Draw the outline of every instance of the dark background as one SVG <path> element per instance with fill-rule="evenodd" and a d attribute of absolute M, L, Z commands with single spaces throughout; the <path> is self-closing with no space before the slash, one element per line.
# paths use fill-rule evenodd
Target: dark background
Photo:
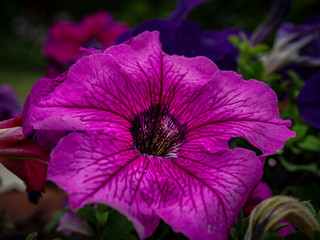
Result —
<path fill-rule="evenodd" d="M 51 0 L 0 0 L 0 84 L 5 83 L 11 83 L 23 101 L 26 97 L 35 81 L 39 78 L 44 76 L 44 71 L 46 63 L 41 51 L 41 47 L 46 38 L 48 27 L 56 20 L 78 21 L 87 14 L 103 9 L 112 13 L 115 20 L 127 23 L 131 27 L 137 26 L 147 19 L 154 18 L 165 18 L 169 16 L 171 11 L 175 8 L 176 4 L 174 0 L 151 1 L 146 0 L 90 1 L 60 0 L 53 1 Z M 188 18 L 194 19 L 206 29 L 223 29 L 229 27 L 239 27 L 251 32 L 256 28 L 266 15 L 271 1 L 255 1 L 243 0 L 239 1 L 229 0 L 215 0 L 203 4 L 192 11 Z M 320 1 L 316 0 L 294 0 L 288 16 L 286 20 L 300 25 L 308 16 L 320 14 Z"/>
<path fill-rule="evenodd" d="M 114 20 L 126 23 L 132 28 L 151 18 L 167 18 L 176 6 L 176 2 L 172 0 L 155 1 L 151 0 L 81 1 L 69 0 L 0 0 L 0 84 L 11 83 L 21 100 L 21 105 L 29 93 L 36 80 L 44 76 L 46 61 L 42 54 L 42 45 L 46 38 L 48 29 L 55 20 L 79 21 L 86 15 L 104 9 L 113 14 Z M 206 29 L 215 29 L 220 30 L 231 27 L 238 27 L 252 33 L 266 16 L 271 1 L 227 0 L 214 0 L 203 4 L 195 9 L 189 14 L 188 18 L 195 20 Z M 37 227 L 42 226 L 39 221 L 39 216 L 47 216 L 56 210 L 60 205 L 64 194 L 55 190 L 46 189 L 46 193 L 38 206 L 41 210 L 38 215 L 32 214 L 36 217 L 25 221 L 21 229 L 27 229 L 27 232 L 18 232 L 23 238 L 32 231 L 39 231 Z M 286 194 L 292 194 L 300 198 L 311 199 L 315 202 L 318 210 L 320 205 L 319 187 L 314 179 L 318 180 L 318 178 L 306 178 L 307 174 L 303 175 L 299 172 L 291 175 L 289 184 L 296 187 L 288 187 Z M 302 24 L 304 20 L 313 15 L 320 15 L 320 0 L 293 0 L 291 8 L 286 21 L 296 24 Z M 19 198 L 13 195 L 17 200 L 15 206 L 11 195 L 1 197 L 2 208 L 6 209 L 9 216 L 20 217 L 19 213 L 25 215 L 24 220 L 36 207 L 27 202 L 26 193 L 20 193 Z M 309 180 L 308 185 L 296 185 L 305 179 Z M 265 176 L 273 176 L 268 165 Z M 0 226 L 4 214 L 0 211 Z M 58 207 L 53 205 L 49 202 L 59 203 Z M 278 184 L 273 182 L 272 190 Z M 313 158 L 318 152 L 309 155 Z M 11 203 L 11 208 L 12 212 L 8 211 Z M 272 38 L 268 44 L 272 45 Z M 13 230 L 10 234 L 17 232 Z"/>

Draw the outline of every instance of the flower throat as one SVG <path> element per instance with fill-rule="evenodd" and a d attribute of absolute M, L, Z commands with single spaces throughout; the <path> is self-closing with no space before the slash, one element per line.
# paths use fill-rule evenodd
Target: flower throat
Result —
<path fill-rule="evenodd" d="M 157 105 L 151 105 L 150 108 L 142 112 L 134 117 L 132 121 L 132 125 L 130 131 L 133 137 L 133 141 L 134 145 L 140 152 L 144 154 L 162 157 L 175 157 L 177 152 L 179 148 L 183 143 L 185 139 L 186 126 L 178 122 L 174 115 L 170 113 L 168 107 Z"/>

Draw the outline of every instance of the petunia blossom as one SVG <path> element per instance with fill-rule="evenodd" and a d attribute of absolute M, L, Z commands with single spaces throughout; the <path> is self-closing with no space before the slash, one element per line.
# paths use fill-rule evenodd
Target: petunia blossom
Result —
<path fill-rule="evenodd" d="M 225 29 L 221 31 L 213 30 L 204 31 L 200 25 L 195 21 L 186 19 L 186 17 L 191 10 L 202 3 L 210 1 L 211 0 L 179 0 L 176 8 L 168 19 L 150 19 L 136 27 L 123 33 L 116 42 L 121 43 L 145 31 L 152 31 L 156 30 L 160 32 L 160 41 L 163 46 L 163 51 L 168 54 L 173 54 L 182 55 L 188 57 L 201 56 L 205 56 L 211 59 L 221 70 L 237 70 L 237 60 L 239 53 L 238 49 L 229 41 L 229 36 L 234 35 L 239 36 L 243 35 L 248 36 L 246 32 L 242 30 L 234 28 Z"/>
<path fill-rule="evenodd" d="M 320 17 L 314 17 L 307 20 L 305 24 L 297 26 L 291 23 L 284 23 L 277 32 L 273 48 L 269 54 L 265 61 L 266 75 L 273 73 L 280 70 L 293 70 L 297 72 L 306 80 L 319 70 L 320 62 Z"/>
<path fill-rule="evenodd" d="M 86 236 L 94 236 L 94 232 L 86 220 L 72 212 L 67 212 L 62 216 L 61 216 L 59 220 L 59 224 L 57 228 L 57 231 L 61 231 L 62 232 L 66 235 L 76 234 L 80 234 Z"/>
<path fill-rule="evenodd" d="M 22 134 L 21 120 L 21 116 L 0 122 L 0 161 L 5 167 L 16 175 L 25 182 L 27 192 L 44 192 L 46 182 L 47 166 L 49 159 L 50 147 L 42 146 L 36 144 Z"/>
<path fill-rule="evenodd" d="M 301 90 L 297 98 L 297 106 L 300 113 L 303 119 L 309 124 L 317 128 L 320 128 L 320 97 L 319 93 L 320 89 L 320 71 L 318 71 L 308 79 L 305 85 Z"/>
<path fill-rule="evenodd" d="M 100 53 L 94 53 L 77 61 L 64 76 L 54 79 L 40 79 L 34 86 L 25 106 L 23 123 L 25 134 L 31 137 L 41 135 L 49 131 L 69 131 L 58 142 L 52 153 L 48 169 L 48 178 L 60 186 L 68 193 L 71 207 L 77 209 L 87 204 L 98 202 L 106 204 L 118 210 L 132 221 L 137 232 L 142 239 L 151 235 L 158 225 L 160 218 L 170 225 L 174 231 L 181 232 L 191 239 L 227 239 L 229 229 L 236 223 L 238 213 L 252 190 L 262 177 L 263 162 L 250 150 L 239 148 L 228 149 L 228 141 L 231 137 L 242 136 L 263 152 L 262 157 L 271 154 L 282 147 L 287 139 L 295 135 L 289 128 L 291 121 L 279 119 L 276 94 L 265 84 L 254 80 L 244 81 L 241 75 L 231 71 L 220 71 L 212 61 L 205 57 L 187 58 L 183 56 L 169 55 L 163 52 L 159 40 L 159 32 L 145 32 L 122 44 L 111 47 Z"/>
<path fill-rule="evenodd" d="M 94 230 L 91 228 L 86 219 L 80 216 L 73 212 L 68 210 L 59 218 L 59 223 L 57 227 L 57 231 L 60 231 L 64 233 L 64 234 L 68 236 L 72 234 L 74 235 L 78 235 L 91 236 L 89 237 L 95 236 Z M 69 202 L 68 198 L 65 198 L 62 203 L 63 207 L 67 208 L 69 204 Z"/>
<path fill-rule="evenodd" d="M 119 22 L 114 22 L 111 15 L 105 11 L 101 11 L 87 16 L 79 23 L 74 23 L 59 21 L 53 24 L 49 30 L 48 37 L 43 47 L 44 55 L 50 60 L 47 72 L 48 77 L 55 77 L 68 67 L 80 57 L 82 56 L 82 52 L 79 48 L 83 46 L 99 49 L 105 49 L 110 46 L 115 44 L 117 39 L 124 31 L 128 29 L 127 25 Z"/>
<path fill-rule="evenodd" d="M 21 115 L 22 109 L 22 105 L 21 105 L 17 96 L 12 87 L 8 84 L 4 84 L 0 86 L 0 121 L 6 120 L 15 117 L 19 115 Z"/>
<path fill-rule="evenodd" d="M 245 216 L 249 216 L 251 212 L 258 204 L 264 200 L 273 196 L 273 194 L 267 183 L 261 182 L 255 187 L 255 188 L 252 192 L 247 200 L 245 205 L 243 209 L 243 212 Z"/>

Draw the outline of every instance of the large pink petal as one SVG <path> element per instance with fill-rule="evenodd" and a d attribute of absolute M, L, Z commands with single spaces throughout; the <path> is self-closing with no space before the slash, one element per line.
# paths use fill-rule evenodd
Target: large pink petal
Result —
<path fill-rule="evenodd" d="M 84 133 L 72 133 L 63 138 L 53 152 L 48 171 L 48 178 L 61 186 L 68 194 L 70 198 L 70 203 L 73 208 L 78 208 L 88 203 L 99 202 L 112 206 L 127 216 L 133 223 L 141 238 L 145 238 L 153 232 L 157 225 L 160 217 L 176 231 L 182 232 L 191 239 L 209 239 L 215 236 L 219 239 L 227 239 L 228 231 L 236 221 L 237 214 L 243 206 L 249 194 L 255 185 L 259 182 L 262 175 L 262 164 L 253 152 L 243 149 L 237 149 L 222 151 L 215 153 L 206 152 L 201 146 L 197 147 L 187 144 L 180 149 L 178 157 L 169 159 L 142 155 L 132 147 L 132 141 L 120 141 L 111 135 L 91 135 Z"/>
<path fill-rule="evenodd" d="M 164 54 L 161 50 L 157 32 L 145 32 L 130 40 L 125 44 L 112 47 L 105 51 L 105 54 L 111 54 L 117 58 L 121 67 L 125 70 L 129 78 L 138 82 L 140 78 L 145 81 L 145 89 L 139 90 L 151 95 L 138 94 L 149 104 L 167 106 L 177 119 L 183 124 L 187 124 L 189 140 L 200 142 L 212 150 L 226 149 L 229 138 L 241 136 L 245 138 L 252 144 L 263 151 L 263 155 L 270 155 L 283 146 L 286 140 L 294 136 L 294 132 L 288 130 L 292 122 L 279 119 L 279 113 L 277 105 L 277 97 L 274 91 L 265 84 L 254 80 L 244 81 L 242 77 L 234 72 L 218 71 L 217 67 L 208 59 L 203 57 L 187 58 L 180 56 L 171 56 Z"/>
<path fill-rule="evenodd" d="M 185 96 L 187 91 L 189 96 L 193 95 L 193 87 L 198 84 L 205 84 L 217 70 L 216 65 L 207 58 L 201 57 L 190 59 L 179 58 L 175 59 L 166 59 L 160 45 L 157 32 L 152 33 L 147 32 L 131 40 L 130 44 L 125 44 L 112 47 L 103 54 L 94 54 L 84 57 L 72 66 L 68 74 L 60 76 L 55 79 L 40 79 L 33 88 L 24 110 L 24 131 L 27 136 L 34 130 L 77 131 L 108 133 L 130 128 L 134 116 L 158 104 L 168 105 L 176 94 L 175 100 L 180 96 Z M 184 75 L 188 75 L 187 80 L 180 83 Z M 181 90 L 187 88 L 186 92 Z"/>
<path fill-rule="evenodd" d="M 122 135 L 121 130 L 130 128 L 130 121 L 134 113 L 140 112 L 143 99 L 137 96 L 135 92 L 129 91 L 135 88 L 131 82 L 123 76 L 121 69 L 114 58 L 107 55 L 98 54 L 82 58 L 70 70 L 68 75 L 64 80 L 54 79 L 40 79 L 34 87 L 30 96 L 29 103 L 26 103 L 24 111 L 24 126 L 26 135 L 33 129 L 39 130 L 90 131 L 104 133 L 117 132 Z"/>
<path fill-rule="evenodd" d="M 290 120 L 283 120 L 279 118 L 279 111 L 277 105 L 277 97 L 274 91 L 264 83 L 254 80 L 244 81 L 241 75 L 231 71 L 217 71 L 206 86 L 202 86 L 195 89 L 195 96 L 186 104 L 182 104 L 178 111 L 179 116 L 181 116 L 182 122 L 186 122 L 188 125 L 187 141 L 192 141 L 199 142 L 211 149 L 226 149 L 228 141 L 231 137 L 242 137 L 246 139 L 253 145 L 261 150 L 264 156 L 272 154 L 277 150 L 283 147 L 286 140 L 295 136 L 294 132 L 288 129 L 291 125 Z M 178 103 L 173 101 L 172 106 Z"/>
<path fill-rule="evenodd" d="M 170 103 L 173 97 L 180 93 L 179 96 L 184 94 L 193 95 L 193 87 L 207 83 L 218 70 L 217 66 L 208 58 L 202 57 L 189 58 L 173 56 L 169 56 L 161 51 L 161 44 L 159 41 L 159 32 L 147 32 L 147 31 L 129 40 L 127 44 L 123 44 L 111 47 L 105 51 L 105 54 L 109 54 L 115 57 L 118 61 L 120 66 L 126 73 L 129 79 L 139 84 L 139 97 L 147 100 L 144 109 L 148 109 L 152 105 L 166 105 Z"/>
<path fill-rule="evenodd" d="M 211 79 L 214 73 L 218 71 L 217 67 L 210 59 L 203 57 L 190 58 L 174 56 L 169 56 L 161 51 L 161 44 L 159 40 L 159 31 L 149 32 L 146 31 L 128 41 L 127 44 L 123 44 L 111 47 L 106 50 L 104 54 L 109 54 L 113 56 L 118 60 L 119 64 L 125 71 L 130 79 L 140 83 L 144 87 L 143 91 L 147 93 L 148 103 L 153 105 L 160 104 L 167 104 L 168 102 L 174 94 L 184 88 L 189 88 L 206 83 Z"/>
<path fill-rule="evenodd" d="M 65 135 L 65 131 L 83 131 L 84 127 L 82 123 L 77 119 L 71 119 L 65 116 L 59 117 L 49 113 L 51 111 L 43 111 L 38 108 L 40 102 L 47 98 L 55 89 L 67 79 L 66 72 L 53 79 L 39 79 L 33 87 L 30 94 L 27 98 L 25 102 L 22 117 L 22 123 L 23 131 L 24 135 L 36 142 L 40 144 L 56 144 L 59 140 L 59 139 Z M 41 121 L 45 120 L 42 124 L 41 128 L 36 129 L 36 124 L 37 126 Z M 34 131 L 36 130 L 42 130 L 40 131 Z"/>
<path fill-rule="evenodd" d="M 174 166 L 171 170 L 169 166 L 163 166 L 167 173 L 172 179 L 168 184 L 179 186 L 180 192 L 176 200 L 169 203 L 161 202 L 165 205 L 159 207 L 155 212 L 176 231 L 183 233 L 191 239 L 227 239 L 230 228 L 236 223 L 238 213 L 245 203 L 248 196 L 254 187 L 260 180 L 263 173 L 262 168 L 263 165 L 253 152 L 243 149 L 238 148 L 230 151 L 227 150 L 214 153 L 207 152 L 199 146 L 194 146 L 187 144 L 182 147 L 178 158 L 172 160 Z"/>
<path fill-rule="evenodd" d="M 53 151 L 50 163 L 48 169 L 48 178 L 62 187 L 68 194 L 71 208 L 77 209 L 86 204 L 100 202 L 108 205 L 116 209 L 127 216 L 133 223 L 141 238 L 151 235 L 159 223 L 159 218 L 155 216 L 152 209 L 148 203 L 142 200 L 140 189 L 143 185 L 147 190 L 148 188 L 143 180 L 148 167 L 148 163 L 145 159 L 140 157 L 138 152 L 133 147 L 131 141 L 120 141 L 112 137 L 100 135 L 90 135 L 83 133 L 71 133 L 62 139 L 61 141 Z"/>

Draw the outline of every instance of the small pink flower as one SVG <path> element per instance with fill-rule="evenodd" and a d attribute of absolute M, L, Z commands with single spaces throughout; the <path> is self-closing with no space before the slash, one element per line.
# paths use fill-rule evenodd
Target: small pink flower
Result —
<path fill-rule="evenodd" d="M 60 22 L 56 22 L 49 30 L 49 36 L 43 47 L 43 51 L 45 56 L 54 61 L 47 72 L 51 76 L 56 76 L 57 74 L 62 72 L 64 65 L 68 65 L 74 63 L 78 58 L 82 56 L 82 52 L 79 48 L 82 46 L 100 49 L 105 49 L 110 46 L 115 44 L 117 39 L 122 33 L 128 29 L 128 28 L 125 24 L 113 21 L 111 15 L 107 12 L 102 11 L 86 16 L 80 23 Z"/>
<path fill-rule="evenodd" d="M 264 200 L 273 196 L 273 194 L 267 183 L 261 182 L 258 185 L 252 192 L 248 198 L 246 203 L 243 209 L 244 216 L 249 216 L 252 210 L 259 204 Z"/>
<path fill-rule="evenodd" d="M 51 148 L 38 145 L 25 137 L 22 132 L 21 121 L 21 116 L 0 122 L 0 162 L 8 169 L 25 182 L 28 192 L 35 191 L 40 192 L 44 192 L 46 182 L 47 168 Z"/>

